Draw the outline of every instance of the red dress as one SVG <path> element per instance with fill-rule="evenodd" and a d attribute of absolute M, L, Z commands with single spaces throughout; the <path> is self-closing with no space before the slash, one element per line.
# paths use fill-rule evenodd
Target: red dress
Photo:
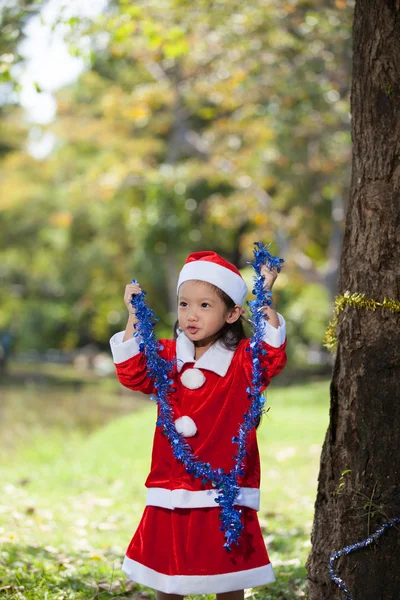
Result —
<path fill-rule="evenodd" d="M 160 591 L 184 595 L 188 594 L 219 593 L 259 586 L 275 580 L 273 571 L 263 539 L 257 515 L 259 506 L 260 465 L 255 429 L 248 436 L 243 476 L 239 480 L 240 489 L 236 504 L 241 506 L 243 525 L 239 545 L 233 545 L 230 552 L 224 548 L 224 535 L 220 528 L 220 509 L 214 500 L 218 494 L 215 489 L 188 474 L 182 464 L 175 459 L 168 441 L 160 427 L 156 427 L 154 435 L 151 468 L 145 484 L 147 488 L 146 506 L 138 527 L 128 547 L 122 568 L 133 581 Z M 250 403 L 246 390 L 251 382 L 252 370 L 251 353 L 247 351 L 249 340 L 241 340 L 235 351 L 226 350 L 218 341 L 195 363 L 193 344 L 182 332 L 177 340 L 161 340 L 164 349 L 159 353 L 168 360 L 177 359 L 174 375 L 174 393 L 171 399 L 175 417 L 189 416 L 198 428 L 196 434 L 186 439 L 198 459 L 210 463 L 213 468 L 221 467 L 228 473 L 232 468 L 237 447 L 232 441 Z M 118 332 L 110 341 L 118 378 L 125 387 L 148 394 L 155 393 L 152 380 L 148 377 L 144 355 L 139 352 L 136 338 L 122 342 L 124 332 Z M 261 358 L 268 385 L 272 377 L 278 374 L 286 364 L 286 338 L 283 318 L 279 315 L 281 326 L 274 333 L 275 347 L 265 342 L 266 355 Z"/>

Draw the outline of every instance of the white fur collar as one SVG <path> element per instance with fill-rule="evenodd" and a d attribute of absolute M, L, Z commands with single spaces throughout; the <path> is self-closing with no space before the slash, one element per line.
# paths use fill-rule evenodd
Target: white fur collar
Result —
<path fill-rule="evenodd" d="M 213 344 L 196 362 L 194 356 L 195 350 L 194 343 L 182 332 L 177 336 L 176 345 L 177 369 L 180 372 L 184 364 L 190 362 L 194 362 L 194 368 L 205 369 L 212 371 L 221 376 L 225 376 L 228 370 L 235 351 L 228 350 L 218 341 Z"/>

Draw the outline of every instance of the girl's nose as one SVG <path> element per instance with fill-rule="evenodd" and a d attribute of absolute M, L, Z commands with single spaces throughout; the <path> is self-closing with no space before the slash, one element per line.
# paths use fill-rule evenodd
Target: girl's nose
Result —
<path fill-rule="evenodd" d="M 190 313 L 188 317 L 189 322 L 190 321 L 197 320 L 197 315 L 194 313 Z"/>

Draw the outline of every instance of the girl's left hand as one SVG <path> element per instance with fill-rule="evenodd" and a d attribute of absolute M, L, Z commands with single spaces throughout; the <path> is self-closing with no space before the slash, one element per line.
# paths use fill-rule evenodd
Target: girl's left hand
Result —
<path fill-rule="evenodd" d="M 263 265 L 261 268 L 260 272 L 261 274 L 264 278 L 264 288 L 267 289 L 272 289 L 274 283 L 278 275 L 277 269 L 275 266 L 274 268 L 270 270 L 267 266 L 268 265 Z"/>

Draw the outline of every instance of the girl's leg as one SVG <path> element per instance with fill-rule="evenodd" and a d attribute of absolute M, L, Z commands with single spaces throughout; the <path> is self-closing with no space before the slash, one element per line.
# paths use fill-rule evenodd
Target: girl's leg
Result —
<path fill-rule="evenodd" d="M 239 590 L 235 591 L 216 594 L 216 596 L 217 600 L 243 600 L 244 598 L 244 590 Z"/>
<path fill-rule="evenodd" d="M 156 596 L 157 600 L 181 600 L 185 597 L 177 594 L 168 594 L 160 591 L 156 591 Z"/>

